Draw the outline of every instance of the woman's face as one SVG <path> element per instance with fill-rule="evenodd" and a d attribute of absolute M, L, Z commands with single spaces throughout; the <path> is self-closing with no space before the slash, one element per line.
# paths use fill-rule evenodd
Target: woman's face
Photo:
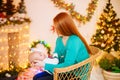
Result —
<path fill-rule="evenodd" d="M 55 26 L 55 24 L 51 27 L 53 27 L 53 32 L 55 32 L 58 36 L 62 36 L 62 35 L 58 29 L 57 30 L 57 26 Z"/>

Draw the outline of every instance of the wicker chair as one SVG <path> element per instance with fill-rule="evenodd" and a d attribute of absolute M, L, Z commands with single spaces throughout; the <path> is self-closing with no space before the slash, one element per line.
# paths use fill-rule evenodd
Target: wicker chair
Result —
<path fill-rule="evenodd" d="M 90 80 L 90 75 L 93 65 L 97 64 L 96 63 L 96 59 L 100 54 L 101 53 L 99 49 L 95 47 L 91 46 L 90 47 L 90 48 L 92 52 L 92 53 L 91 57 L 81 62 L 68 67 L 62 68 L 55 68 L 54 71 L 54 80 Z"/>

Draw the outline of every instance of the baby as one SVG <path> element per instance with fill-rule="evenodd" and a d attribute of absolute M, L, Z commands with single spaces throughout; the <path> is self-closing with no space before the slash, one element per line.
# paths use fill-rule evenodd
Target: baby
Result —
<path fill-rule="evenodd" d="M 34 55 L 34 58 L 32 54 L 31 55 L 29 55 L 29 60 L 30 62 L 35 61 L 36 63 L 35 65 L 39 65 L 39 62 L 41 62 L 41 61 L 45 63 L 48 63 L 48 64 L 58 64 L 59 61 L 58 61 L 58 55 L 55 53 L 51 55 L 51 54 L 48 53 L 48 50 L 46 49 L 46 47 L 44 47 L 44 45 L 41 44 L 38 44 L 36 45 L 36 48 L 33 48 L 31 50 L 33 52 Z M 38 53 L 40 54 L 35 56 L 35 53 L 37 54 Z M 39 56 L 39 58 L 37 58 Z M 38 59 L 36 60 L 36 59 Z M 36 59 L 35 58 L 36 58 Z"/>
<path fill-rule="evenodd" d="M 28 68 L 19 73 L 17 80 L 33 80 L 34 75 L 35 75 L 45 70 L 44 69 L 44 68 L 39 66 L 41 62 L 45 63 L 54 64 L 58 64 L 58 62 L 59 62 L 57 58 L 57 54 L 54 54 L 54 55 L 50 57 L 50 54 L 48 54 L 48 50 L 46 48 L 43 44 L 39 44 L 37 45 L 36 46 L 36 47 L 31 49 L 31 53 L 29 54 L 28 59 L 30 63 L 30 68 Z"/>
<path fill-rule="evenodd" d="M 45 51 L 41 51 L 40 49 L 36 48 L 34 48 L 32 53 L 30 54 L 28 59 L 29 59 L 31 66 L 35 67 L 39 67 L 40 66 L 40 62 L 52 64 L 58 64 L 58 61 L 59 63 L 57 56 L 58 58 L 57 54 L 54 53 L 52 56 L 48 55 Z"/>

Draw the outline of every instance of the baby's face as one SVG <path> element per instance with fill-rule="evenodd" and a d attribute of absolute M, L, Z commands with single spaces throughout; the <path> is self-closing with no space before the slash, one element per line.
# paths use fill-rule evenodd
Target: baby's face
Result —
<path fill-rule="evenodd" d="M 33 61 L 30 62 L 31 67 L 39 67 L 40 60 L 35 60 Z"/>
<path fill-rule="evenodd" d="M 39 55 L 40 60 L 43 61 L 46 57 L 46 55 L 44 53 L 40 52 Z"/>
<path fill-rule="evenodd" d="M 32 67 L 39 66 L 39 62 L 43 61 L 46 57 L 45 56 L 43 53 L 38 52 L 34 52 L 29 55 L 29 60 Z"/>

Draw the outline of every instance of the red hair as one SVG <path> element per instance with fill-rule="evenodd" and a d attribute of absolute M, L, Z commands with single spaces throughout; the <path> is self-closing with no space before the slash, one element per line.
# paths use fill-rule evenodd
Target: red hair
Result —
<path fill-rule="evenodd" d="M 76 35 L 82 40 L 86 47 L 90 55 L 91 53 L 91 51 L 86 41 L 79 32 L 75 24 L 74 23 L 74 22 L 71 16 L 65 12 L 62 12 L 57 15 L 56 16 L 53 20 L 55 26 L 56 32 L 57 30 L 58 35 L 61 34 L 65 36 Z"/>

